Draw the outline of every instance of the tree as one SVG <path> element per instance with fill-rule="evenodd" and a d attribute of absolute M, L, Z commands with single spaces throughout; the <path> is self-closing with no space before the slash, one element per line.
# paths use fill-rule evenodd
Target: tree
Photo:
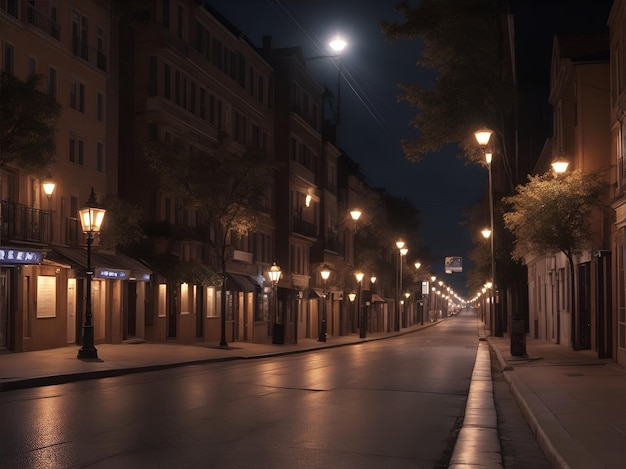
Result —
<path fill-rule="evenodd" d="M 188 209 L 196 211 L 204 229 L 204 241 L 208 243 L 219 265 L 218 269 L 221 277 L 222 300 L 221 335 L 220 346 L 227 346 L 225 330 L 226 316 L 226 284 L 227 276 L 226 263 L 230 236 L 246 235 L 258 226 L 260 219 L 260 208 L 269 205 L 264 203 L 273 187 L 273 177 L 276 166 L 275 162 L 265 153 L 250 150 L 240 144 L 228 140 L 216 144 L 207 150 L 199 150 L 200 146 L 189 135 L 169 142 L 151 142 L 145 145 L 145 155 L 152 170 L 159 176 L 163 192 L 173 197 Z"/>
<path fill-rule="evenodd" d="M 503 200 L 512 208 L 503 215 L 505 227 L 513 233 L 515 239 L 512 255 L 513 259 L 520 259 L 531 253 L 541 255 L 562 252 L 567 258 L 570 271 L 572 333 L 572 346 L 575 341 L 575 294 L 574 257 L 593 246 L 595 233 L 592 228 L 595 224 L 591 222 L 594 209 L 604 207 L 609 186 L 601 172 L 586 173 L 577 170 L 554 177 L 550 175 L 530 176 L 527 184 L 518 186 L 514 195 Z"/>
<path fill-rule="evenodd" d="M 57 120 L 61 112 L 61 107 L 53 97 L 38 90 L 41 76 L 30 77 L 25 83 L 7 72 L 1 72 L 0 77 L 0 169 L 9 165 L 15 166 L 28 173 L 36 173 L 54 161 L 55 145 L 55 129 Z"/>
<path fill-rule="evenodd" d="M 473 142 L 473 132 L 481 125 L 502 130 L 505 123 L 509 121 L 514 101 L 514 89 L 504 70 L 504 47 L 502 22 L 506 4 L 506 0 L 422 0 L 413 8 L 406 1 L 395 7 L 404 17 L 404 22 L 381 22 L 381 28 L 390 42 L 404 38 L 423 39 L 423 53 L 417 65 L 432 72 L 432 81 L 399 85 L 402 93 L 398 98 L 407 102 L 417 110 L 411 124 L 418 132 L 418 139 L 403 142 L 404 151 L 408 159 L 417 161 L 449 144 L 461 144 L 469 160 L 482 161 L 484 157 Z"/>
<path fill-rule="evenodd" d="M 142 242 L 147 238 L 141 227 L 141 210 L 136 206 L 130 204 L 126 201 L 117 197 L 113 197 L 108 199 L 105 205 L 107 211 L 102 229 L 100 246 L 109 249 L 113 249 L 117 247 L 123 248 L 128 248 L 135 244 Z"/>

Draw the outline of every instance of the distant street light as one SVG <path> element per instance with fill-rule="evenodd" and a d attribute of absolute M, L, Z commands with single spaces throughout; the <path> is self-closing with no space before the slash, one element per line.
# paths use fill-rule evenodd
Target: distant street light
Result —
<path fill-rule="evenodd" d="M 282 275 L 281 268 L 274 262 L 268 271 L 268 275 L 272 288 L 273 310 L 273 319 L 272 342 L 274 344 L 283 344 L 285 341 L 284 334 L 285 332 L 283 323 L 279 323 L 279 313 L 278 308 L 277 287 Z"/>
<path fill-rule="evenodd" d="M 553 171 L 557 174 L 561 174 L 567 171 L 567 169 L 569 165 L 569 161 L 562 156 L 564 155 L 559 154 L 554 160 L 551 164 Z"/>
<path fill-rule="evenodd" d="M 92 320 L 92 310 L 91 285 L 93 274 L 91 263 L 91 253 L 94 236 L 94 234 L 99 234 L 106 210 L 98 206 L 95 193 L 92 186 L 89 198 L 86 203 L 85 207 L 79 210 L 79 215 L 83 232 L 87 234 L 87 268 L 86 272 L 87 278 L 85 317 L 83 332 L 82 348 L 78 351 L 78 359 L 97 359 L 98 357 L 94 342 L 94 328 Z"/>
<path fill-rule="evenodd" d="M 357 317 L 360 321 L 359 330 L 360 334 L 360 338 L 365 338 L 367 330 L 366 329 L 366 323 L 367 323 L 364 312 L 360 310 L 364 310 L 362 302 L 362 281 L 365 275 L 361 272 L 357 272 L 354 274 L 358 285 L 357 310 Z"/>
<path fill-rule="evenodd" d="M 326 268 L 320 272 L 321 277 L 323 281 L 323 296 L 322 300 L 323 304 L 321 326 L 319 334 L 319 342 L 326 342 L 327 338 L 327 324 L 326 309 L 327 293 L 326 283 L 330 276 L 331 272 Z"/>
<path fill-rule="evenodd" d="M 342 67 L 341 54 L 348 44 L 343 38 L 336 36 L 328 45 L 335 54 L 333 55 L 323 55 L 311 57 L 308 57 L 307 60 L 325 59 L 329 58 L 332 59 L 337 59 L 337 68 L 338 72 L 337 79 L 337 88 L 336 105 L 334 114 L 336 130 L 335 128 L 337 145 L 338 145 L 338 130 L 341 117 L 340 111 L 341 105 L 341 87 Z"/>
<path fill-rule="evenodd" d="M 396 313 L 394 329 L 396 331 L 400 331 L 400 316 L 401 312 L 400 303 L 400 293 L 402 289 L 402 257 L 408 253 L 408 249 L 405 246 L 405 242 L 401 240 L 396 242 L 396 246 L 399 252 L 399 256 L 398 269 L 396 279 Z"/>

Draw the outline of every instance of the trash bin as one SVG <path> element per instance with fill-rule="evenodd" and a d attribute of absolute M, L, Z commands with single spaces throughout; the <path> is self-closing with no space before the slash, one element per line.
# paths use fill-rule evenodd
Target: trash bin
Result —
<path fill-rule="evenodd" d="M 526 356 L 526 341 L 525 324 L 523 319 L 513 319 L 511 322 L 511 331 L 510 338 L 511 356 Z"/>
<path fill-rule="evenodd" d="M 273 324 L 272 333 L 272 344 L 284 344 L 285 342 L 285 325 L 283 324 Z"/>

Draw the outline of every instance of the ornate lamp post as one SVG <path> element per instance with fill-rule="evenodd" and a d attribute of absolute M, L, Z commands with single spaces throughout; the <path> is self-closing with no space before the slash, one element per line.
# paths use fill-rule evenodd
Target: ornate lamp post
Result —
<path fill-rule="evenodd" d="M 320 273 L 321 277 L 323 281 L 323 296 L 322 300 L 323 304 L 321 325 L 319 333 L 319 342 L 326 342 L 327 338 L 327 322 L 326 311 L 327 303 L 326 305 L 327 297 L 327 292 L 326 283 L 329 278 L 331 273 L 329 269 L 325 268 Z"/>
<path fill-rule="evenodd" d="M 358 285 L 357 310 L 357 316 L 360 320 L 359 330 L 360 334 L 359 333 L 360 338 L 366 338 L 366 319 L 362 310 L 362 293 L 362 282 L 364 275 L 362 272 L 357 272 L 354 274 Z"/>
<path fill-rule="evenodd" d="M 284 343 L 284 324 L 279 323 L 277 287 L 282 274 L 281 268 L 274 262 L 270 268 L 268 274 L 272 287 L 273 311 L 273 320 L 272 343 L 276 344 L 280 344 Z"/>
<path fill-rule="evenodd" d="M 399 286 L 397 295 L 399 300 L 400 296 L 400 293 L 403 287 L 403 273 L 402 260 L 404 256 L 408 253 L 408 249 L 404 247 L 404 241 L 400 241 L 396 243 L 399 250 Z M 398 303 L 398 314 L 396 317 L 395 331 L 400 331 L 400 306 Z M 403 320 L 403 327 L 406 327 L 406 322 L 404 317 Z"/>
<path fill-rule="evenodd" d="M 49 232 L 50 240 L 53 241 L 53 228 L 52 217 L 51 198 L 57 184 L 49 178 L 48 178 L 43 181 L 42 185 L 43 193 L 47 196 L 48 202 L 48 212 Z"/>
<path fill-rule="evenodd" d="M 94 328 L 92 318 L 91 284 L 93 273 L 91 265 L 91 251 L 94 238 L 94 234 L 99 234 L 106 210 L 98 206 L 93 186 L 85 208 L 78 210 L 83 232 L 87 234 L 87 270 L 86 272 L 87 278 L 85 318 L 83 329 L 83 343 L 82 347 L 78 352 L 77 358 L 82 359 L 98 359 L 97 350 L 94 344 Z"/>

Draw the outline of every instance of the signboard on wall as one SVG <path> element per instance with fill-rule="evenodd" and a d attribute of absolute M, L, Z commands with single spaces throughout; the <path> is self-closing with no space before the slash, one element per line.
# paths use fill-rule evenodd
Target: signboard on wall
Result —
<path fill-rule="evenodd" d="M 37 276 L 37 302 L 36 311 L 37 311 L 36 318 L 52 318 L 56 317 L 56 276 Z"/>
<path fill-rule="evenodd" d="M 43 252 L 30 251 L 10 248 L 0 248 L 0 263 L 5 264 L 40 264 L 43 259 Z"/>
<path fill-rule="evenodd" d="M 462 257 L 446 257 L 445 260 L 445 272 L 448 274 L 455 272 L 462 272 Z"/>

